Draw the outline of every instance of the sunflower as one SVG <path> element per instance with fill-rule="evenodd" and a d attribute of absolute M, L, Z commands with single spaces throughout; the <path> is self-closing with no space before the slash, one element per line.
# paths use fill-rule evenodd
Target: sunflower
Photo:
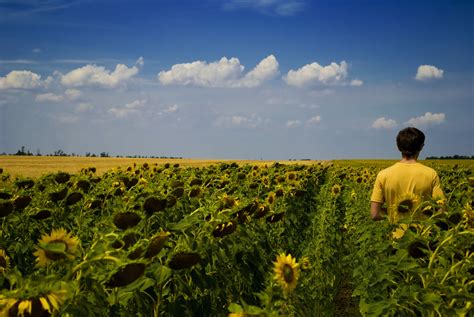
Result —
<path fill-rule="evenodd" d="M 8 271 L 10 267 L 10 259 L 3 249 L 0 249 L 0 274 L 2 274 Z"/>
<path fill-rule="evenodd" d="M 398 199 L 395 204 L 394 209 L 396 216 L 398 219 L 394 219 L 396 223 L 397 221 L 398 223 L 399 218 L 402 218 L 407 215 L 413 215 L 413 213 L 416 209 L 417 205 L 418 207 L 419 200 L 417 196 L 413 194 L 405 194 Z"/>
<path fill-rule="evenodd" d="M 77 246 L 79 243 L 79 239 L 76 237 L 74 237 L 64 229 L 62 228 L 57 230 L 53 230 L 50 235 L 43 235 L 41 239 L 38 244 L 37 249 L 34 253 L 36 257 L 37 265 L 42 266 L 58 261 L 65 259 L 73 260 L 76 256 L 77 250 Z"/>
<path fill-rule="evenodd" d="M 276 197 L 276 193 L 274 192 L 270 192 L 267 197 L 266 201 L 267 201 L 269 205 L 273 205 L 275 201 Z"/>
<path fill-rule="evenodd" d="M 335 184 L 332 188 L 331 190 L 333 195 L 335 196 L 339 194 L 340 193 L 342 188 L 341 187 L 339 184 Z"/>
<path fill-rule="evenodd" d="M 50 291 L 34 297 L 25 298 L 7 297 L 4 296 L 0 297 L 0 316 L 49 316 L 58 311 L 66 299 L 67 291 L 65 290 L 58 290 L 56 291 Z"/>
<path fill-rule="evenodd" d="M 274 262 L 274 278 L 280 285 L 283 289 L 285 293 L 289 293 L 293 291 L 297 284 L 299 273 L 299 265 L 294 258 L 292 258 L 291 254 L 287 255 L 281 253 L 277 258 L 276 262 Z"/>
<path fill-rule="evenodd" d="M 309 257 L 305 256 L 301 259 L 301 269 L 302 271 L 306 271 L 310 269 L 311 269 L 311 263 Z"/>
<path fill-rule="evenodd" d="M 294 172 L 288 172 L 286 175 L 286 179 L 291 182 L 292 181 L 296 181 L 297 177 L 297 174 Z"/>

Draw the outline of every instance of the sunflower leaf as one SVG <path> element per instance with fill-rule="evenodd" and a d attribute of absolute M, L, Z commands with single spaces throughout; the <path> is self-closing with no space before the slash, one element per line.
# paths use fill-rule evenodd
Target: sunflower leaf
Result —
<path fill-rule="evenodd" d="M 46 243 L 40 243 L 39 246 L 41 249 L 52 252 L 57 253 L 65 253 L 67 247 L 65 243 L 61 242 L 50 242 Z"/>

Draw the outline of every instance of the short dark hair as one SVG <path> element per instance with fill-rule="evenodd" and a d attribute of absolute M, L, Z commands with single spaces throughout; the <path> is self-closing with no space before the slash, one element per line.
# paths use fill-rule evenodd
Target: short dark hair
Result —
<path fill-rule="evenodd" d="M 416 153 L 420 152 L 424 144 L 425 136 L 423 132 L 413 127 L 408 127 L 401 130 L 398 134 L 396 139 L 398 148 L 404 157 L 410 158 L 414 157 Z"/>

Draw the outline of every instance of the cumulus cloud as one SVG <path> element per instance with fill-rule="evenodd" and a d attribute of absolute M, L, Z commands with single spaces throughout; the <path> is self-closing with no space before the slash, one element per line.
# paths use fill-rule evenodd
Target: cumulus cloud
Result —
<path fill-rule="evenodd" d="M 408 125 L 422 127 L 426 126 L 431 125 L 439 124 L 445 121 L 446 117 L 444 113 L 435 113 L 427 112 L 423 115 L 418 117 L 415 117 L 410 119 L 406 122 Z"/>
<path fill-rule="evenodd" d="M 41 80 L 41 75 L 39 75 L 30 71 L 22 70 L 24 71 L 15 71 L 17 70 L 9 72 L 5 77 L 0 77 L 0 89 L 28 89 L 37 88 L 42 86 L 46 84 L 45 82 Z"/>
<path fill-rule="evenodd" d="M 80 97 L 82 93 L 78 90 L 74 89 L 68 89 L 62 94 L 55 94 L 50 92 L 46 93 L 39 94 L 35 97 L 35 101 L 38 102 L 55 102 L 57 103 L 67 101 L 72 101 L 76 100 Z"/>
<path fill-rule="evenodd" d="M 114 71 L 109 71 L 102 66 L 98 66 L 94 64 L 91 64 L 75 69 L 64 75 L 61 75 L 61 84 L 68 87 L 95 86 L 99 86 L 109 88 L 114 88 L 124 83 L 138 73 L 139 69 L 137 66 L 129 67 L 123 64 L 117 64 Z"/>
<path fill-rule="evenodd" d="M 179 108 L 177 104 L 174 104 L 170 106 L 163 111 L 166 113 L 173 113 L 177 112 Z"/>
<path fill-rule="evenodd" d="M 235 86 L 252 87 L 256 87 L 261 85 L 262 83 L 275 77 L 278 73 L 279 64 L 274 55 L 270 55 L 261 61 L 254 69 L 249 72 L 240 80 L 235 83 Z"/>
<path fill-rule="evenodd" d="M 353 79 L 355 80 L 351 80 L 350 85 L 353 86 L 361 86 L 363 85 L 363 81 L 358 79 Z"/>
<path fill-rule="evenodd" d="M 260 85 L 265 81 L 275 76 L 278 72 L 278 63 L 275 56 L 271 55 L 264 59 L 252 70 L 242 77 L 244 66 L 240 62 L 238 58 L 230 58 L 222 57 L 219 61 L 208 63 L 204 61 L 197 61 L 190 63 L 177 64 L 172 66 L 170 70 L 166 71 L 161 71 L 158 75 L 158 80 L 164 85 L 184 85 L 206 87 L 255 87 Z"/>
<path fill-rule="evenodd" d="M 147 100 L 136 100 L 130 103 L 129 103 L 122 107 L 114 107 L 109 109 L 108 112 L 118 118 L 124 118 L 130 116 L 130 115 L 139 113 L 140 108 L 142 108 L 147 102 Z"/>
<path fill-rule="evenodd" d="M 89 111 L 93 109 L 94 108 L 92 104 L 88 103 L 79 103 L 75 110 L 76 113 L 80 113 Z"/>
<path fill-rule="evenodd" d="M 136 62 L 136 65 L 140 67 L 143 67 L 144 65 L 144 59 L 143 57 L 139 57 Z"/>
<path fill-rule="evenodd" d="M 325 85 L 342 84 L 347 76 L 348 74 L 348 64 L 343 60 L 340 64 L 334 62 L 326 66 L 322 66 L 316 62 L 306 65 L 296 70 L 290 70 L 283 79 L 289 85 L 298 87 L 302 87 L 314 85 Z"/>
<path fill-rule="evenodd" d="M 258 11 L 264 13 L 277 15 L 284 16 L 291 16 L 296 14 L 304 9 L 306 5 L 304 0 L 300 0 L 226 0 L 224 7 L 229 10 L 244 9 L 250 9 Z"/>
<path fill-rule="evenodd" d="M 80 91 L 76 89 L 67 89 L 64 94 L 67 99 L 70 100 L 76 100 L 82 95 L 81 91 Z"/>
<path fill-rule="evenodd" d="M 54 102 L 58 103 L 64 101 L 64 96 L 51 93 L 42 93 L 44 94 L 39 94 L 35 97 L 35 101 L 38 102 Z"/>
<path fill-rule="evenodd" d="M 417 73 L 415 77 L 415 79 L 421 81 L 425 81 L 433 79 L 439 79 L 443 78 L 443 74 L 444 72 L 443 70 L 431 65 L 420 65 L 418 68 Z"/>
<path fill-rule="evenodd" d="M 319 116 L 314 116 L 309 119 L 306 121 L 306 125 L 309 126 L 315 125 L 321 122 L 321 116 L 317 115 Z"/>
<path fill-rule="evenodd" d="M 300 127 L 302 124 L 300 120 L 289 120 L 286 122 L 286 126 L 289 128 L 293 128 Z"/>
<path fill-rule="evenodd" d="M 384 117 L 379 117 L 381 118 L 377 118 L 372 124 L 372 128 L 377 129 L 391 129 L 397 126 L 397 122 L 395 120 L 386 118 Z"/>
<path fill-rule="evenodd" d="M 268 121 L 263 119 L 255 114 L 249 116 L 238 115 L 226 116 L 222 116 L 217 119 L 214 124 L 219 127 L 238 127 L 251 128 L 255 128 Z"/>

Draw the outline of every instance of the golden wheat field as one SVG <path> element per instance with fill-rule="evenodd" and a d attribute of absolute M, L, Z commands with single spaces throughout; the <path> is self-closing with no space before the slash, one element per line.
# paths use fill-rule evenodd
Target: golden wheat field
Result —
<path fill-rule="evenodd" d="M 235 162 L 239 164 L 266 165 L 272 164 L 276 161 L 266 160 L 229 160 L 207 159 L 176 159 L 154 158 L 120 158 L 78 157 L 46 156 L 0 156 L 0 167 L 12 177 L 18 176 L 35 178 L 48 173 L 52 173 L 60 171 L 71 173 L 78 173 L 82 168 L 95 167 L 98 175 L 117 167 L 125 168 L 134 164 L 141 165 L 145 163 L 162 165 L 168 163 L 172 165 L 177 164 L 184 167 L 202 167 L 223 162 Z M 308 165 L 316 163 L 318 161 L 299 161 L 279 161 L 279 163 L 296 164 Z"/>

